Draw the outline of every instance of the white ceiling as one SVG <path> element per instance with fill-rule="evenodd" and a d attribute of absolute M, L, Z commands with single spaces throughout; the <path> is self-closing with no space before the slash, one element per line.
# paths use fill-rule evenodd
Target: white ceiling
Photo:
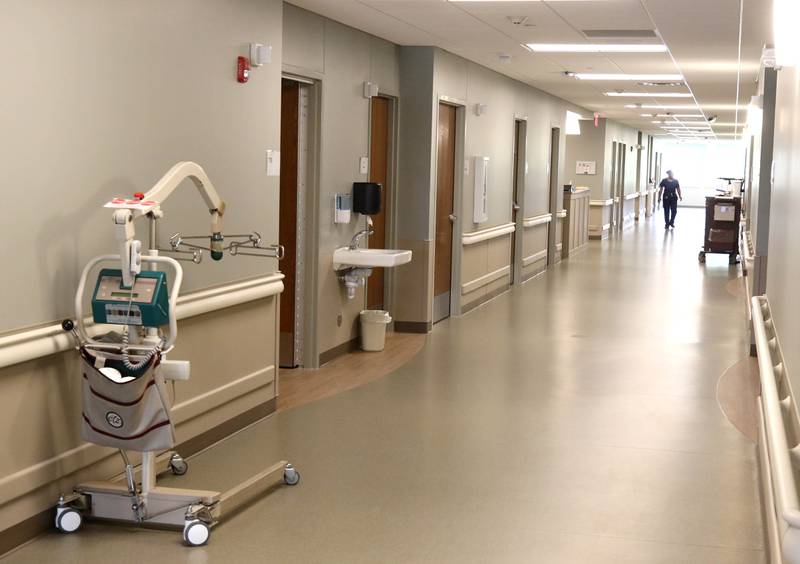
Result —
<path fill-rule="evenodd" d="M 437 46 L 577 104 L 592 112 L 653 133 L 662 133 L 656 117 L 641 117 L 643 113 L 662 113 L 699 114 L 698 107 L 706 117 L 719 116 L 713 130 L 719 139 L 730 139 L 736 128 L 737 70 L 740 74 L 739 107 L 745 107 L 755 92 L 762 46 L 771 43 L 771 0 L 511 0 L 507 1 L 421 0 L 290 0 L 294 4 L 401 45 Z M 668 53 L 636 54 L 533 54 L 523 47 L 523 43 L 647 42 L 659 44 L 662 40 L 668 47 Z M 564 75 L 565 71 L 609 73 L 682 73 L 688 86 L 674 87 L 645 87 L 633 82 L 582 81 Z M 587 39 L 584 30 L 654 30 L 657 36 L 649 39 Z M 616 90 L 657 92 L 672 91 L 693 93 L 693 98 L 647 98 L 633 99 L 605 96 L 604 92 Z M 647 109 L 625 108 L 625 104 L 689 105 L 692 109 Z M 740 1 L 743 7 L 741 66 L 738 62 Z M 523 25 L 512 24 L 510 17 L 528 17 Z M 511 64 L 500 64 L 499 54 L 511 55 Z M 745 121 L 747 112 L 739 110 L 738 124 Z"/>

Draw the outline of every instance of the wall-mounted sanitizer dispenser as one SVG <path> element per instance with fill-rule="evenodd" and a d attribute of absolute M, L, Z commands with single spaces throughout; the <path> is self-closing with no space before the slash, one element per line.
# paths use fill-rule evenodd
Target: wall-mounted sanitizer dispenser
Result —
<path fill-rule="evenodd" d="M 474 159 L 474 196 L 473 219 L 474 223 L 482 223 L 488 221 L 488 179 L 489 157 L 481 156 L 476 156 Z"/>
<path fill-rule="evenodd" d="M 381 184 L 368 182 L 355 182 L 353 185 L 353 212 L 360 213 L 366 215 L 374 215 L 379 213 L 381 209 L 381 194 L 382 188 Z"/>
<path fill-rule="evenodd" d="M 339 194 L 335 194 L 334 217 L 334 224 L 345 224 L 350 223 L 351 215 L 351 204 L 352 198 L 350 194 Z"/>

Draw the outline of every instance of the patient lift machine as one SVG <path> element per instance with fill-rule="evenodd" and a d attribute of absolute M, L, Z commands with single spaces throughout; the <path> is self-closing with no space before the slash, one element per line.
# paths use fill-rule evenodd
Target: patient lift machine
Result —
<path fill-rule="evenodd" d="M 56 509 L 55 526 L 65 534 L 79 530 L 84 517 L 140 524 L 182 528 L 184 541 L 192 547 L 206 544 L 212 528 L 224 514 L 267 489 L 279 475 L 287 485 L 297 485 L 301 476 L 291 464 L 282 460 L 226 492 L 161 487 L 156 484 L 156 455 L 176 446 L 166 382 L 189 379 L 189 361 L 166 359 L 177 338 L 176 306 L 184 272 L 178 260 L 200 263 L 204 249 L 216 260 L 221 260 L 227 250 L 230 254 L 282 258 L 283 250 L 279 245 L 262 246 L 259 233 L 223 236 L 221 223 L 226 207 L 201 167 L 191 161 L 176 164 L 147 194 L 137 193 L 133 199 L 116 198 L 104 206 L 111 209 L 119 254 L 94 257 L 83 270 L 75 298 L 75 320 L 65 320 L 61 325 L 75 337 L 80 358 L 82 379 L 82 437 L 90 442 L 119 449 L 125 464 L 125 481 L 80 483 L 71 494 L 61 497 Z M 168 252 L 192 255 L 182 259 L 160 256 L 157 241 L 157 221 L 164 216 L 160 206 L 185 179 L 191 179 L 211 213 L 211 236 L 171 236 Z M 114 268 L 101 268 L 92 289 L 91 311 L 94 325 L 88 327 L 84 315 L 84 295 L 88 279 L 101 263 L 112 263 Z M 150 222 L 150 249 L 142 251 L 141 241 L 135 239 L 135 219 L 146 216 Z M 169 468 L 177 475 L 185 474 L 189 465 L 175 452 L 169 458 Z M 135 471 L 125 451 L 141 451 L 141 483 L 137 484 Z M 100 325 L 115 325 L 123 331 L 101 334 Z M 208 247 L 186 241 L 205 239 L 209 240 Z M 157 268 L 168 267 L 173 277 L 171 287 L 166 272 Z"/>

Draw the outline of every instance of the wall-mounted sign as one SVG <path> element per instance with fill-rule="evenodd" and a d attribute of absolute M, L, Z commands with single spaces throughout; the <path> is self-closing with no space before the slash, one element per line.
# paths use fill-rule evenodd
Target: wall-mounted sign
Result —
<path fill-rule="evenodd" d="M 596 175 L 596 161 L 576 161 L 576 169 L 575 173 L 578 175 Z"/>

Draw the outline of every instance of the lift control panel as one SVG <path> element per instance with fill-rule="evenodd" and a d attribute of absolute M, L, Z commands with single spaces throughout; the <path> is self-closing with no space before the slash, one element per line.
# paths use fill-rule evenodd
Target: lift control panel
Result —
<path fill-rule="evenodd" d="M 157 327 L 169 323 L 169 304 L 166 273 L 158 271 L 143 271 L 136 276 L 133 286 L 129 288 L 123 286 L 122 272 L 118 269 L 101 269 L 92 298 L 92 312 L 95 323 L 129 325 L 138 325 L 148 327 Z"/>

